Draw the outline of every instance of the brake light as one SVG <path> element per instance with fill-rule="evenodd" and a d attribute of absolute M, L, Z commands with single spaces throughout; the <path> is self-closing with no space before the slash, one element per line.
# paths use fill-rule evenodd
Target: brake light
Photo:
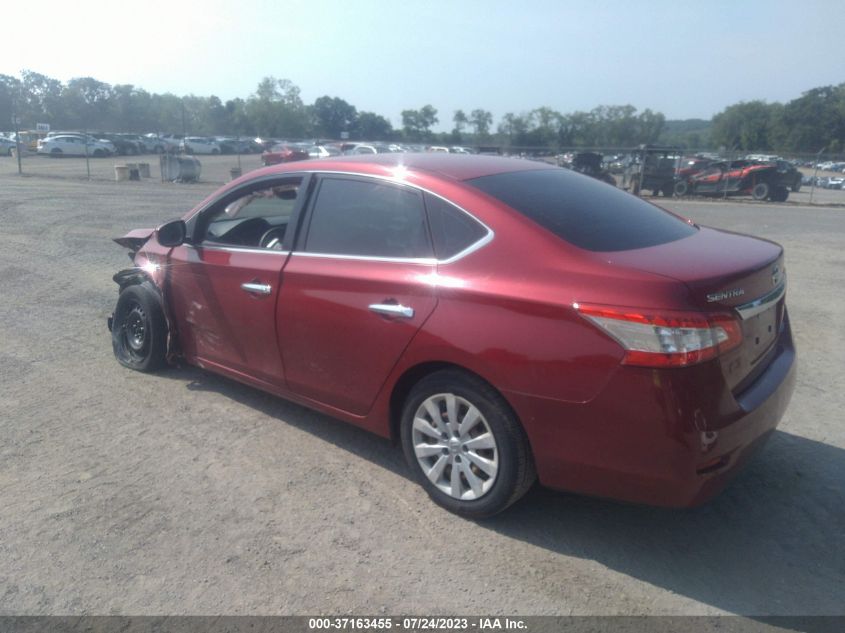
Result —
<path fill-rule="evenodd" d="M 692 365 L 712 359 L 740 345 L 742 341 L 742 333 L 739 319 L 729 314 L 706 315 L 690 312 L 655 311 L 640 309 L 628 309 L 579 304 L 572 306 L 585 318 L 614 338 L 626 350 L 622 364 L 652 367 L 680 367 Z"/>

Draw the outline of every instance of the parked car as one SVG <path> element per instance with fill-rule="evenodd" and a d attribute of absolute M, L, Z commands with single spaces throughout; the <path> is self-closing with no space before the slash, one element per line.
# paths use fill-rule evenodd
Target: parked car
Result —
<path fill-rule="evenodd" d="M 160 136 L 154 133 L 149 133 L 144 135 L 144 144 L 147 151 L 158 154 L 165 153 L 174 153 L 179 150 L 180 140 Z"/>
<path fill-rule="evenodd" d="M 573 155 L 570 164 L 573 170 L 615 186 L 616 186 L 616 180 L 608 171 L 603 168 L 603 155 L 595 152 L 580 152 Z"/>
<path fill-rule="evenodd" d="M 115 153 L 114 145 L 109 142 L 79 135 L 60 135 L 46 138 L 39 142 L 37 153 L 48 155 L 52 157 L 75 156 L 89 156 L 97 158 L 110 156 Z"/>
<path fill-rule="evenodd" d="M 216 137 L 214 140 L 218 143 L 221 153 L 226 154 L 248 154 L 259 153 L 263 150 L 259 145 L 250 139 L 241 139 L 229 137 Z"/>
<path fill-rule="evenodd" d="M 180 150 L 189 154 L 201 154 L 216 155 L 221 153 L 219 144 L 210 139 L 199 137 L 185 137 L 180 144 Z"/>
<path fill-rule="evenodd" d="M 113 135 L 124 141 L 133 143 L 136 147 L 139 154 L 158 153 L 163 153 L 165 150 L 165 144 L 154 136 L 150 137 L 144 136 L 137 134 L 121 133 Z"/>
<path fill-rule="evenodd" d="M 112 143 L 115 149 L 114 153 L 118 155 L 138 155 L 142 153 L 142 148 L 138 142 L 127 138 L 120 134 L 94 133 L 91 135 L 100 140 L 106 140 Z"/>
<path fill-rule="evenodd" d="M 266 166 L 309 159 L 309 148 L 304 145 L 283 143 L 274 146 L 269 150 L 262 153 L 262 163 Z"/>
<path fill-rule="evenodd" d="M 6 137 L 0 135 L 0 154 L 5 155 L 12 156 L 14 152 L 12 151 L 17 147 L 16 141 Z"/>
<path fill-rule="evenodd" d="M 331 145 L 314 145 L 308 149 L 308 154 L 311 159 L 324 158 L 335 156 L 340 156 L 342 153 L 339 148 Z"/>
<path fill-rule="evenodd" d="M 706 169 L 692 176 L 687 180 L 689 194 L 708 196 L 739 195 L 750 195 L 756 200 L 769 200 L 780 202 L 788 200 L 790 188 L 795 186 L 793 172 L 780 170 L 776 164 L 743 159 L 730 162 L 714 162 Z"/>
<path fill-rule="evenodd" d="M 845 178 L 841 177 L 834 177 L 836 176 L 826 178 L 823 187 L 827 189 L 842 189 L 845 182 Z"/>
<path fill-rule="evenodd" d="M 675 147 L 665 147 L 649 145 L 643 145 L 632 151 L 625 163 L 625 168 L 623 172 L 622 187 L 637 195 L 643 190 L 651 190 L 654 196 L 661 194 L 668 197 L 673 195 L 681 154 L 680 150 Z"/>
<path fill-rule="evenodd" d="M 180 218 L 153 229 L 136 229 L 116 241 L 131 251 L 134 266 L 113 276 L 120 289 L 110 326 L 116 360 L 133 370 L 152 371 L 178 359 L 314 408 L 400 442 L 411 470 L 435 502 L 466 517 L 488 517 L 515 502 L 536 480 L 550 487 L 650 504 L 683 506 L 699 504 L 716 494 L 774 430 L 790 399 L 795 380 L 794 350 L 785 300 L 784 250 L 774 242 L 700 226 L 622 191 L 566 169 L 524 160 L 433 153 L 347 157 L 264 168 L 228 184 Z"/>

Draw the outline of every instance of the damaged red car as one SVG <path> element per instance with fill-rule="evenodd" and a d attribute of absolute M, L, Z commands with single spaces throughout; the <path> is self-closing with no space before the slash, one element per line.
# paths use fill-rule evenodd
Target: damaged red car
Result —
<path fill-rule="evenodd" d="M 261 155 L 262 164 L 265 166 L 310 159 L 307 147 L 303 145 L 282 143 L 273 146 L 268 150 L 264 151 Z"/>
<path fill-rule="evenodd" d="M 770 241 L 701 226 L 597 180 L 543 163 L 481 156 L 385 154 L 294 163 L 254 171 L 224 187 L 178 219 L 152 229 L 137 230 L 116 241 L 131 250 L 134 266 L 114 275 L 120 291 L 110 326 L 115 356 L 125 367 L 151 372 L 179 359 L 350 422 L 400 443 L 411 471 L 436 503 L 473 519 L 493 515 L 518 500 L 533 484 L 641 503 L 672 506 L 696 505 L 714 496 L 768 437 L 787 407 L 795 380 L 795 353 L 785 301 L 786 279 L 783 248 Z"/>
<path fill-rule="evenodd" d="M 743 159 L 730 162 L 714 162 L 697 171 L 693 170 L 680 175 L 674 186 L 675 195 L 731 196 L 750 195 L 756 200 L 770 200 L 776 202 L 785 202 L 788 198 L 790 189 L 797 192 L 800 188 L 800 173 L 792 166 L 782 167 L 776 163 L 770 163 Z"/>

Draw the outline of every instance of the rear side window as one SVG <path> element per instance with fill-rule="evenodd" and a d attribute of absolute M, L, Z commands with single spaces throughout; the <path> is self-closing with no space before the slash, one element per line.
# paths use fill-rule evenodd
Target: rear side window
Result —
<path fill-rule="evenodd" d="M 696 228 L 679 218 L 619 189 L 564 169 L 513 172 L 471 179 L 468 183 L 511 207 L 571 244 L 590 251 L 618 251 L 642 248 L 679 240 L 696 232 Z"/>
<path fill-rule="evenodd" d="M 487 235 L 488 230 L 473 218 L 466 213 L 440 198 L 429 194 L 425 194 L 425 204 L 428 212 L 435 252 L 438 259 L 443 260 L 451 258 L 480 240 Z"/>
<path fill-rule="evenodd" d="M 425 223 L 425 213 L 421 194 L 411 189 L 367 180 L 326 178 L 321 182 L 314 205 L 304 249 L 307 252 L 329 254 L 400 258 L 430 258 L 433 254 Z"/>

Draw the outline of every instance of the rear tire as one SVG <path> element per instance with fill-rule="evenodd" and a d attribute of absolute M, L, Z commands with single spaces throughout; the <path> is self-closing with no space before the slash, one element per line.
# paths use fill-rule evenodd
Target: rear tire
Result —
<path fill-rule="evenodd" d="M 755 185 L 752 190 L 752 195 L 753 199 L 758 200 L 765 200 L 769 197 L 771 189 L 769 183 L 765 182 L 760 182 Z"/>
<path fill-rule="evenodd" d="M 789 190 L 785 187 L 776 187 L 772 192 L 770 196 L 770 200 L 777 202 L 785 202 L 788 198 L 789 194 Z"/>
<path fill-rule="evenodd" d="M 682 197 L 689 193 L 689 185 L 685 180 L 680 180 L 675 182 L 673 188 L 673 192 L 675 196 Z"/>
<path fill-rule="evenodd" d="M 478 519 L 489 517 L 501 512 L 524 495 L 537 478 L 527 437 L 521 425 L 505 400 L 494 388 L 476 376 L 457 370 L 443 370 L 425 377 L 412 389 L 405 402 L 400 423 L 401 442 L 406 461 L 417 479 L 435 503 L 454 513 L 467 518 Z"/>
<path fill-rule="evenodd" d="M 50 155 L 51 157 L 58 158 L 62 157 L 63 153 L 62 149 L 57 148 L 55 148 L 51 150 Z"/>
<path fill-rule="evenodd" d="M 147 284 L 129 285 L 121 291 L 114 312 L 112 324 L 112 338 L 114 354 L 120 364 L 131 369 L 144 372 L 152 372 L 166 365 L 167 323 L 155 291 Z"/>

